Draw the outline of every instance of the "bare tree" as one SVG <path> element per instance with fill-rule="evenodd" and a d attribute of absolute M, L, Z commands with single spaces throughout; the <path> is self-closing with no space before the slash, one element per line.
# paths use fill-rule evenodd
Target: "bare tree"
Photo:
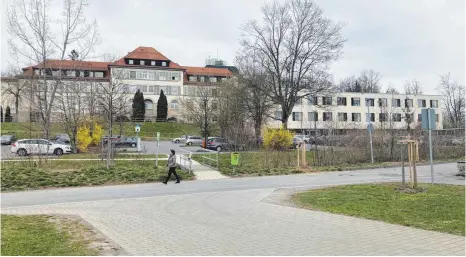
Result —
<path fill-rule="evenodd" d="M 113 135 L 113 124 L 117 117 L 128 115 L 130 103 L 128 92 L 130 91 L 128 85 L 121 83 L 127 76 L 123 69 L 111 69 L 112 74 L 111 79 L 108 83 L 105 82 L 99 83 L 96 92 L 96 105 L 98 108 L 100 113 L 104 118 L 108 124 L 108 135 L 111 139 Z M 108 169 L 111 165 L 110 163 L 112 156 L 112 147 L 111 140 L 108 140 L 107 147 L 107 160 L 106 165 Z"/>
<path fill-rule="evenodd" d="M 452 81 L 450 73 L 440 76 L 440 81 L 439 85 L 437 89 L 442 95 L 444 99 L 443 104 L 443 108 L 446 114 L 446 117 L 450 126 L 454 128 L 464 128 L 465 124 L 465 119 L 464 121 L 465 113 L 465 86 L 455 81 Z"/>
<path fill-rule="evenodd" d="M 63 72 L 62 67 L 58 67 L 53 81 L 46 78 L 53 74 L 51 69 L 52 64 L 46 60 L 55 59 L 61 61 L 66 59 L 68 51 L 72 46 L 80 55 L 80 60 L 83 60 L 92 50 L 95 45 L 99 43 L 99 36 L 96 23 L 95 21 L 88 23 L 85 18 L 84 9 L 87 4 L 84 0 L 63 0 L 63 11 L 59 14 L 61 18 L 57 21 L 52 20 L 52 14 L 48 11 L 53 10 L 51 1 L 45 0 L 16 0 L 7 8 L 7 15 L 8 19 L 7 26 L 11 38 L 8 43 L 10 51 L 14 54 L 24 58 L 26 63 L 33 64 L 40 64 L 40 72 L 41 82 L 36 84 L 37 90 L 33 90 L 36 106 L 35 107 L 40 113 L 40 121 L 43 131 L 45 137 L 49 137 L 51 124 L 51 118 L 57 90 L 60 86 L 62 80 Z"/>
<path fill-rule="evenodd" d="M 399 91 L 391 84 L 390 84 L 387 89 L 386 92 L 388 94 L 393 94 L 391 95 L 395 94 L 399 94 Z"/>
<path fill-rule="evenodd" d="M 21 75 L 21 70 L 13 66 L 9 66 L 2 74 L 2 81 L 2 97 L 13 97 L 14 101 L 15 109 L 15 122 L 18 122 L 19 114 L 19 103 L 23 100 L 24 96 L 23 95 L 28 83 L 21 82 L 18 78 L 19 75 Z"/>
<path fill-rule="evenodd" d="M 372 70 L 363 70 L 357 80 L 360 85 L 361 89 L 361 92 L 370 93 L 379 93 L 381 88 L 380 83 L 381 78 L 382 78 L 381 74 Z"/>
<path fill-rule="evenodd" d="M 414 78 L 410 81 L 406 81 L 405 84 L 405 94 L 418 95 L 422 95 L 422 87 L 421 83 Z"/>
<path fill-rule="evenodd" d="M 180 98 L 180 106 L 183 111 L 184 115 L 188 118 L 188 121 L 191 120 L 198 124 L 203 136 L 206 143 L 208 138 L 211 134 L 214 126 L 218 121 L 218 99 L 212 95 L 216 95 L 212 93 L 213 86 L 203 85 L 205 86 L 197 86 L 196 89 L 195 96 L 191 97 L 186 97 Z"/>
<path fill-rule="evenodd" d="M 339 81 L 338 90 L 341 92 L 361 92 L 362 89 L 359 83 L 358 84 L 358 79 L 353 75 L 354 76 L 347 77 Z"/>
<path fill-rule="evenodd" d="M 266 87 L 266 80 L 267 76 L 265 71 L 261 69 L 261 65 L 248 56 L 237 56 L 237 66 L 240 72 L 238 76 L 238 81 L 234 80 L 234 83 L 238 83 L 238 97 L 241 98 L 246 110 L 247 117 L 253 122 L 255 138 L 258 140 L 261 134 L 262 127 L 270 113 L 273 107 L 273 104 L 268 94 L 264 94 L 260 89 Z"/>
<path fill-rule="evenodd" d="M 282 4 L 277 2 L 265 4 L 262 9 L 263 19 L 262 24 L 254 20 L 247 23 L 243 29 L 244 33 L 240 42 L 242 47 L 241 52 L 245 55 L 250 55 L 253 59 L 265 72 L 265 83 L 258 88 L 283 110 L 281 120 L 283 127 L 287 127 L 287 121 L 296 102 L 301 98 L 328 90 L 328 84 L 329 77 L 326 71 L 331 62 L 339 58 L 344 41 L 341 32 L 344 24 L 336 23 L 322 15 L 322 9 L 309 0 L 291 0 Z"/>

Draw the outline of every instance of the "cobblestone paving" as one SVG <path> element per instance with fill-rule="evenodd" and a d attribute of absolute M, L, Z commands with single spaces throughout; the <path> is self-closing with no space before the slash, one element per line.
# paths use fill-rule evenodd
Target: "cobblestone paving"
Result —
<path fill-rule="evenodd" d="M 151 197 L 131 199 L 105 200 L 86 202 L 8 208 L 2 209 L 2 214 L 78 214 L 122 247 L 129 253 L 135 255 L 461 255 L 465 255 L 464 237 L 416 229 L 374 221 L 271 204 L 263 201 L 274 189 L 248 190 Z"/>

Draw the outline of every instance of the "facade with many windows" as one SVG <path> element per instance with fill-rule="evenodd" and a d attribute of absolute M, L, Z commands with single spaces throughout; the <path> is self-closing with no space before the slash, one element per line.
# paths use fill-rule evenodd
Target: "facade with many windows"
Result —
<path fill-rule="evenodd" d="M 435 95 L 416 95 L 394 94 L 341 92 L 326 95 L 312 96 L 301 99 L 295 106 L 288 120 L 288 129 L 306 131 L 315 129 L 324 130 L 367 129 L 369 119 L 376 129 L 406 129 L 409 121 L 410 127 L 413 128 L 419 125 L 421 121 L 421 110 L 425 108 L 431 108 L 435 109 L 436 115 L 436 129 L 442 129 L 442 116 L 440 106 L 441 96 Z M 279 127 L 281 122 L 277 120 L 273 120 L 268 123 L 273 127 Z M 280 119 L 281 115 L 281 110 L 277 108 L 274 113 L 275 119 Z"/>

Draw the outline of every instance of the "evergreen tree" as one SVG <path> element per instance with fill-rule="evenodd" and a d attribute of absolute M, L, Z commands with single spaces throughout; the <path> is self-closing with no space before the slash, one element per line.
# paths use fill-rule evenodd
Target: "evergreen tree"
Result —
<path fill-rule="evenodd" d="M 0 106 L 0 113 L 1 119 L 0 117 L 0 122 L 3 122 L 3 108 L 4 107 Z"/>
<path fill-rule="evenodd" d="M 168 104 L 167 99 L 163 91 L 164 90 L 161 90 L 159 100 L 158 98 L 157 105 L 157 121 L 161 121 L 165 122 L 167 120 L 168 112 Z"/>
<path fill-rule="evenodd" d="M 5 113 L 5 122 L 10 122 L 12 121 L 11 110 L 9 106 L 7 106 Z"/>
<path fill-rule="evenodd" d="M 133 100 L 132 109 L 132 120 L 135 121 L 143 121 L 145 116 L 145 106 L 143 93 L 139 90 L 135 93 Z"/>

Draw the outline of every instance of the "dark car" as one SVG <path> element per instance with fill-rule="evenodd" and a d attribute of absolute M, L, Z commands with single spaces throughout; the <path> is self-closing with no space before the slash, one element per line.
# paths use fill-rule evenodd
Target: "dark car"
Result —
<path fill-rule="evenodd" d="M 233 151 L 240 150 L 244 151 L 245 147 L 244 145 L 236 144 L 233 143 L 228 141 L 227 139 L 221 138 L 217 137 L 219 138 L 213 138 L 209 140 L 208 141 L 207 145 L 207 149 L 212 150 L 219 151 L 217 152 L 224 151 Z"/>
<path fill-rule="evenodd" d="M 115 147 L 128 147 L 135 148 L 137 145 L 137 138 L 135 137 L 126 137 L 122 138 L 118 139 L 120 140 L 115 141 Z"/>
<path fill-rule="evenodd" d="M 0 141 L 1 139 L 1 144 L 4 145 L 11 145 L 14 141 L 15 143 L 16 139 L 15 135 L 2 135 Z"/>
<path fill-rule="evenodd" d="M 69 135 L 65 134 L 58 134 L 53 138 L 50 140 L 52 141 L 63 144 L 70 145 L 71 143 L 71 141 Z"/>
<path fill-rule="evenodd" d="M 110 136 L 104 136 L 103 138 L 102 136 L 103 143 L 105 144 L 109 143 L 107 142 L 110 141 L 115 143 L 122 137 L 118 136 L 114 136 L 108 137 Z"/>

